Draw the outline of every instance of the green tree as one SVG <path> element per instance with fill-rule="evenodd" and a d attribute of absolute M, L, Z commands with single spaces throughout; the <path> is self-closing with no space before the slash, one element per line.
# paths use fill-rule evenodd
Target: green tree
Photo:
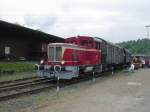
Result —
<path fill-rule="evenodd" d="M 150 39 L 146 38 L 142 39 L 134 40 L 118 43 L 117 42 L 118 45 L 129 50 L 131 53 L 136 54 L 141 54 L 150 55 Z"/>

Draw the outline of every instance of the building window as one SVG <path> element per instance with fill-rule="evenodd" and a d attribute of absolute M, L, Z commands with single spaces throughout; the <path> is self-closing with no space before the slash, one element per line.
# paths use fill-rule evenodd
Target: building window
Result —
<path fill-rule="evenodd" d="M 42 45 L 42 52 L 47 52 L 47 45 L 48 44 L 44 43 Z"/>
<path fill-rule="evenodd" d="M 5 46 L 5 54 L 8 55 L 10 54 L 10 47 L 9 46 Z"/>

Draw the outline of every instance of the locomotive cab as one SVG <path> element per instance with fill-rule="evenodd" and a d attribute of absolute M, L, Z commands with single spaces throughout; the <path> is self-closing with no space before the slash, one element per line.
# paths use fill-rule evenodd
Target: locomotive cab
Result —
<path fill-rule="evenodd" d="M 54 77 L 54 78 L 58 77 L 59 74 L 60 79 L 70 79 L 74 77 L 77 77 L 78 75 L 78 67 L 76 66 L 77 62 L 77 61 L 74 60 L 72 55 L 74 51 L 71 49 L 78 47 L 75 45 L 63 43 L 52 43 L 48 45 L 48 58 L 42 65 L 41 63 L 39 68 L 43 68 L 38 71 L 38 75 L 41 77 Z"/>

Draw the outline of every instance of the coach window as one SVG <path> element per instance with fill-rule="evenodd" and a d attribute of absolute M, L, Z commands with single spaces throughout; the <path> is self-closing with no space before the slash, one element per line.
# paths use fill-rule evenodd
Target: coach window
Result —
<path fill-rule="evenodd" d="M 88 45 L 88 47 L 93 48 L 93 41 L 91 40 L 89 40 Z"/>
<path fill-rule="evenodd" d="M 100 49 L 100 43 L 98 42 L 96 42 L 96 49 Z"/>
<path fill-rule="evenodd" d="M 97 41 L 96 44 L 96 49 L 99 49 L 99 45 Z"/>
<path fill-rule="evenodd" d="M 83 46 L 88 46 L 88 41 L 86 40 L 82 40 L 80 44 Z"/>
<path fill-rule="evenodd" d="M 99 49 L 101 49 L 101 43 L 99 43 Z"/>
<path fill-rule="evenodd" d="M 54 61 L 54 53 L 55 55 L 54 47 L 49 47 L 49 54 L 48 55 L 50 60 L 53 61 Z"/>
<path fill-rule="evenodd" d="M 60 61 L 62 57 L 62 48 L 60 47 L 56 47 L 56 61 Z"/>
<path fill-rule="evenodd" d="M 74 44 L 77 44 L 76 40 L 75 40 L 70 43 Z"/>

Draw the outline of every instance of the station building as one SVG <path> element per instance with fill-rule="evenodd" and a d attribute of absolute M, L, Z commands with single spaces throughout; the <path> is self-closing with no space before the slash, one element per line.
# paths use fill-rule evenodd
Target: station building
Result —
<path fill-rule="evenodd" d="M 49 34 L 36 30 L 31 29 L 26 27 L 14 24 L 3 21 L 0 20 L 0 60 L 2 60 L 7 57 L 8 57 L 11 59 L 29 60 L 38 60 L 43 57 L 46 56 L 47 49 L 47 45 L 50 43 L 59 42 L 64 42 L 64 39 L 60 37 Z"/>

